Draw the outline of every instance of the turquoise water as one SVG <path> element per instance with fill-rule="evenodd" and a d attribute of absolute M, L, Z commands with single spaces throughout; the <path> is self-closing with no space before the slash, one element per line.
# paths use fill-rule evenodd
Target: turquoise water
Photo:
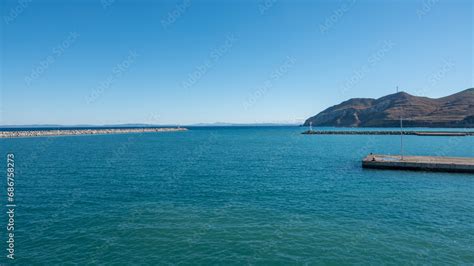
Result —
<path fill-rule="evenodd" d="M 16 263 L 21 264 L 124 264 L 333 264 L 474 264 L 474 175 L 460 174 L 364 170 L 360 166 L 361 159 L 369 153 L 398 154 L 400 138 L 393 136 L 311 136 L 298 134 L 305 129 L 294 127 L 265 127 L 261 128 L 195 128 L 187 132 L 9 139 L 0 139 L 3 162 L 0 169 L 5 174 L 6 152 L 14 152 L 17 172 L 16 183 Z M 407 136 L 405 140 L 406 154 L 417 155 L 474 156 L 474 138 L 425 137 Z M 6 238 L 2 231 L 1 262 L 6 262 Z M 7 218 L 3 208 L 1 222 L 4 231 Z M 2 207 L 5 203 L 5 189 L 2 190 Z"/>

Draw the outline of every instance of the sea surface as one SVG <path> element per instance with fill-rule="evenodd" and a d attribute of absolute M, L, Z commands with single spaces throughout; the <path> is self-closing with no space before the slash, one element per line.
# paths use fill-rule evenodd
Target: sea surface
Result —
<path fill-rule="evenodd" d="M 368 153 L 396 154 L 400 153 L 400 136 L 325 136 L 300 134 L 306 128 L 294 127 L 196 127 L 184 132 L 73 136 L 0 139 L 0 171 L 6 176 L 6 154 L 11 151 L 15 156 L 16 179 L 15 186 L 15 263 L 23 265 L 88 264 L 129 264 L 234 265 L 251 264 L 282 265 L 325 264 L 336 265 L 359 264 L 437 264 L 474 265 L 474 175 L 399 171 L 363 170 L 360 162 Z M 405 155 L 474 156 L 474 137 L 428 137 L 404 136 Z M 0 263 L 11 263 L 6 258 L 6 177 L 1 180 Z"/>

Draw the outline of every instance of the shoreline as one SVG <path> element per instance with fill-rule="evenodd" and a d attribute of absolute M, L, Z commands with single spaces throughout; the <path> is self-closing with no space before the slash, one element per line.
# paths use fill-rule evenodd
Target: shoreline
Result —
<path fill-rule="evenodd" d="M 131 128 L 123 129 L 118 128 L 114 129 L 68 129 L 46 130 L 36 130 L 14 131 L 0 131 L 0 138 L 17 138 L 32 137 L 55 136 L 65 136 L 88 135 L 97 135 L 112 134 L 135 133 L 142 133 L 165 132 L 170 132 L 187 131 L 187 128 Z"/>
<path fill-rule="evenodd" d="M 389 130 L 368 130 L 364 131 L 360 130 L 348 130 L 346 131 L 342 130 L 338 131 L 330 130 L 321 130 L 319 131 L 311 130 L 300 133 L 306 135 L 401 135 L 402 133 L 401 131 Z M 455 137 L 474 136 L 474 131 L 464 131 L 466 132 L 460 131 L 415 131 L 409 130 L 411 131 L 403 131 L 403 135 L 426 136 L 444 136 Z"/>

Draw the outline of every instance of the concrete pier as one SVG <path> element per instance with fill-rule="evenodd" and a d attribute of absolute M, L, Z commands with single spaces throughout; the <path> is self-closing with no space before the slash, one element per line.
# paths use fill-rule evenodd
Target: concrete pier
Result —
<path fill-rule="evenodd" d="M 307 135 L 401 135 L 401 131 L 391 130 L 382 131 L 380 130 L 365 130 L 367 131 L 359 130 L 346 130 L 348 131 L 342 130 L 335 131 L 323 130 L 318 131 L 312 130 L 306 131 L 301 133 Z M 447 132 L 437 131 L 403 131 L 403 135 L 426 136 L 448 136 L 455 137 L 474 136 L 474 131 L 465 131 L 467 132 L 459 131 L 452 132 L 446 131 Z"/>
<path fill-rule="evenodd" d="M 32 130 L 10 131 L 0 131 L 0 138 L 30 137 L 51 136 L 57 136 L 80 135 L 110 134 L 138 133 L 161 132 L 187 131 L 186 128 L 115 128 L 111 129 L 69 129 L 47 130 Z"/>
<path fill-rule="evenodd" d="M 448 157 L 420 156 L 404 156 L 403 159 L 399 156 L 383 155 L 369 155 L 363 159 L 362 166 L 365 168 L 384 169 L 401 170 L 427 171 L 446 172 L 451 172 L 474 173 L 474 158 Z"/>

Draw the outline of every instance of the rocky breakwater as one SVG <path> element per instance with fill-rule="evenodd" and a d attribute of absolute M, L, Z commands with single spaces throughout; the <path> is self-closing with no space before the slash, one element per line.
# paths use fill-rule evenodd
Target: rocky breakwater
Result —
<path fill-rule="evenodd" d="M 57 136 L 80 135 L 85 135 L 108 134 L 113 134 L 136 133 L 141 133 L 164 132 L 187 131 L 186 128 L 126 128 L 117 128 L 113 129 L 69 129 L 47 130 L 32 130 L 10 131 L 0 131 L 0 138 L 30 137 L 51 136 Z"/>

